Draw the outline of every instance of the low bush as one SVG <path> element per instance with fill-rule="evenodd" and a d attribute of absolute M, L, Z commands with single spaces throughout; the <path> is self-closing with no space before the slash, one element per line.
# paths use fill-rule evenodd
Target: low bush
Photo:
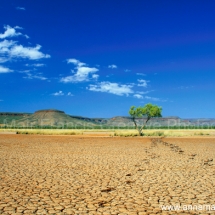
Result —
<path fill-rule="evenodd" d="M 154 131 L 156 132 L 148 133 L 144 136 L 165 136 L 164 132 L 158 131 Z"/>

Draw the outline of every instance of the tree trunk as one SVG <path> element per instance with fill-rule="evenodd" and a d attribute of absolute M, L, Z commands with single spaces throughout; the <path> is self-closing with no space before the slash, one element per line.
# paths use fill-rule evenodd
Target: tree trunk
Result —
<path fill-rule="evenodd" d="M 147 123 L 150 119 L 150 117 L 148 117 L 144 124 L 140 129 L 141 134 L 142 134 L 142 131 L 144 127 L 145 127 Z M 141 135 L 141 136 L 142 136 L 143 135 Z"/>
<path fill-rule="evenodd" d="M 135 117 L 132 117 L 133 123 L 134 121 L 135 129 L 137 129 L 138 130 L 139 136 L 143 136 L 143 135 L 142 131 L 144 127 L 145 127 L 147 123 L 150 119 L 150 117 L 148 117 L 143 126 L 142 124 L 142 127 L 138 128 L 138 126 L 135 120 Z"/>
<path fill-rule="evenodd" d="M 142 136 L 142 129 L 139 129 L 134 117 L 132 117 L 133 123 L 134 121 L 135 129 L 137 129 L 137 130 L 139 134 L 139 136 Z"/>
<path fill-rule="evenodd" d="M 142 136 L 142 130 L 138 129 L 139 135 L 140 136 Z"/>

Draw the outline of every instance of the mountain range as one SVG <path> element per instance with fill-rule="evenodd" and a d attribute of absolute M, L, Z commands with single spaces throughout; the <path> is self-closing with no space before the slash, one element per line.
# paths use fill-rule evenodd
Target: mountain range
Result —
<path fill-rule="evenodd" d="M 128 116 L 118 116 L 110 118 L 91 118 L 79 116 L 69 115 L 63 111 L 52 109 L 45 110 L 40 110 L 33 113 L 27 113 L 5 112 L 0 112 L 0 127 L 17 127 L 24 128 L 29 127 L 33 128 L 40 127 L 45 127 L 50 128 L 48 127 L 59 128 L 102 128 L 130 128 L 134 126 L 132 119 Z M 171 116 L 167 117 L 152 118 L 147 124 L 147 126 L 152 127 L 187 127 L 187 126 L 194 127 L 209 127 L 207 128 L 215 127 L 215 119 L 200 118 L 196 119 L 182 119 L 176 116 Z M 136 119 L 138 124 L 141 124 L 146 120 L 143 118 Z"/>

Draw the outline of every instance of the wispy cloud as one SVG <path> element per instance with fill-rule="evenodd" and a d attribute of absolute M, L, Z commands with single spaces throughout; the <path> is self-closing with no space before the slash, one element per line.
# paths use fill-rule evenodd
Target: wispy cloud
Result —
<path fill-rule="evenodd" d="M 182 86 L 178 87 L 178 89 L 185 90 L 186 89 L 190 89 L 194 87 L 195 86 Z"/>
<path fill-rule="evenodd" d="M 0 100 L 0 102 L 3 102 L 3 100 Z"/>
<path fill-rule="evenodd" d="M 58 96 L 63 96 L 64 94 L 61 90 L 58 92 L 56 92 L 51 95 Z"/>
<path fill-rule="evenodd" d="M 132 85 L 120 84 L 116 83 L 106 82 L 102 82 L 96 85 L 89 85 L 89 88 L 86 88 L 91 91 L 104 92 L 113 94 L 121 96 L 125 95 L 129 96 L 128 95 L 133 93 L 132 87 L 134 86 Z"/>
<path fill-rule="evenodd" d="M 6 54 L 10 52 L 10 48 L 14 46 L 16 43 L 16 41 L 9 40 L 11 41 L 7 40 L 4 40 L 0 42 L 0 53 L 2 54 Z"/>
<path fill-rule="evenodd" d="M 47 80 L 49 79 L 45 77 L 40 73 L 32 74 L 30 70 L 26 70 L 19 73 L 24 73 L 27 75 L 22 78 L 29 79 L 36 79 L 43 80 Z"/>
<path fill-rule="evenodd" d="M 2 34 L 0 34 L 0 39 L 2 39 L 10 37 L 14 37 L 21 36 L 21 35 L 27 37 L 25 38 L 29 38 L 29 36 L 27 35 L 23 35 L 22 33 L 18 32 L 16 32 L 16 29 L 22 29 L 21 27 L 17 26 L 13 28 L 8 25 L 6 25 L 5 27 L 4 25 L 5 32 Z"/>
<path fill-rule="evenodd" d="M 146 76 L 146 74 L 142 73 L 136 73 L 136 75 L 142 76 Z"/>
<path fill-rule="evenodd" d="M 108 65 L 108 68 L 115 69 L 117 68 L 117 65 L 113 64 L 112 65 Z"/>
<path fill-rule="evenodd" d="M 8 61 L 10 59 L 8 59 L 4 57 L 0 57 L 0 63 L 3 63 Z"/>
<path fill-rule="evenodd" d="M 25 66 L 32 67 L 44 67 L 45 65 L 46 64 L 38 63 L 36 64 L 25 64 Z"/>
<path fill-rule="evenodd" d="M 67 95 L 70 96 L 75 96 L 70 92 L 69 91 Z"/>
<path fill-rule="evenodd" d="M 23 7 L 16 7 L 17 10 L 27 10 Z"/>
<path fill-rule="evenodd" d="M 69 91 L 66 95 L 64 92 L 60 90 L 60 91 L 53 93 L 50 95 L 57 96 L 65 96 L 63 95 L 68 96 L 75 96 L 70 92 Z"/>
<path fill-rule="evenodd" d="M 150 82 L 143 79 L 138 79 L 138 83 L 137 86 L 147 87 L 148 86 L 147 82 Z"/>
<path fill-rule="evenodd" d="M 22 70 L 24 71 L 19 71 L 19 73 L 28 73 L 32 71 L 30 70 Z"/>
<path fill-rule="evenodd" d="M 124 72 L 131 72 L 131 70 L 127 69 L 125 69 Z"/>
<path fill-rule="evenodd" d="M 72 58 L 74 59 L 69 59 L 68 58 L 67 63 L 71 63 L 75 65 L 76 66 L 75 69 L 77 71 L 72 70 L 72 71 L 74 74 L 74 75 L 63 77 L 60 80 L 61 82 L 66 83 L 75 83 L 80 82 L 89 81 L 90 78 L 97 79 L 99 76 L 97 74 L 93 74 L 100 70 L 97 69 L 99 68 L 92 67 L 88 67 L 86 63 L 80 62 L 79 60 Z"/>
<path fill-rule="evenodd" d="M 14 71 L 6 67 L 4 67 L 0 65 L 0 73 L 9 73 Z"/>
<path fill-rule="evenodd" d="M 143 99 L 143 96 L 139 94 L 135 94 L 132 96 L 139 99 Z"/>
<path fill-rule="evenodd" d="M 142 94 L 147 94 L 154 91 L 155 90 L 151 90 L 149 91 L 138 91 L 135 93 L 139 94 L 144 95 Z"/>
<path fill-rule="evenodd" d="M 0 35 L 0 63 L 4 63 L 8 61 L 15 62 L 16 62 L 20 59 L 37 60 L 45 58 L 50 58 L 50 55 L 46 54 L 45 54 L 40 51 L 41 47 L 40 45 L 36 45 L 35 47 L 26 47 L 22 45 L 18 44 L 18 42 L 11 39 L 9 40 L 6 38 L 11 38 L 20 36 L 24 36 L 28 39 L 28 36 L 16 31 L 23 28 L 16 26 L 13 28 L 8 25 L 3 28 L 5 28 L 5 32 L 1 34 Z M 19 72 L 21 73 L 25 73 L 25 75 L 23 78 L 27 79 L 31 79 L 48 80 L 48 78 L 44 77 L 42 73 L 35 72 L 37 68 L 33 68 L 33 72 L 32 70 L 26 70 Z M 9 73 L 14 71 L 4 66 L 0 65 L 0 73 Z M 45 65 L 41 63 L 36 63 L 34 64 L 26 64 L 26 66 L 41 67 Z"/>
<path fill-rule="evenodd" d="M 168 100 L 166 99 L 162 99 L 148 96 L 145 96 L 144 98 L 149 100 L 156 101 L 166 102 Z"/>
<path fill-rule="evenodd" d="M 140 94 L 135 94 L 132 96 L 138 99 L 144 99 L 154 101 L 166 102 L 168 100 L 166 99 L 162 99 L 154 97 L 147 96 L 143 96 Z"/>

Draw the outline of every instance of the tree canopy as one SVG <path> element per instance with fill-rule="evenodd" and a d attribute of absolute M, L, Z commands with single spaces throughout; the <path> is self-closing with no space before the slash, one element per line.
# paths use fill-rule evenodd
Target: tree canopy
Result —
<path fill-rule="evenodd" d="M 146 125 L 149 120 L 153 117 L 162 117 L 161 113 L 162 111 L 162 107 L 157 106 L 150 103 L 149 103 L 142 107 L 141 106 L 139 107 L 131 106 L 130 110 L 129 111 L 130 116 L 131 116 L 134 123 L 135 127 L 138 131 L 140 136 L 142 136 L 142 131 L 143 129 Z M 136 123 L 136 118 L 140 118 L 145 116 L 146 117 L 146 121 L 145 122 L 142 126 L 138 126 L 137 121 Z"/>

